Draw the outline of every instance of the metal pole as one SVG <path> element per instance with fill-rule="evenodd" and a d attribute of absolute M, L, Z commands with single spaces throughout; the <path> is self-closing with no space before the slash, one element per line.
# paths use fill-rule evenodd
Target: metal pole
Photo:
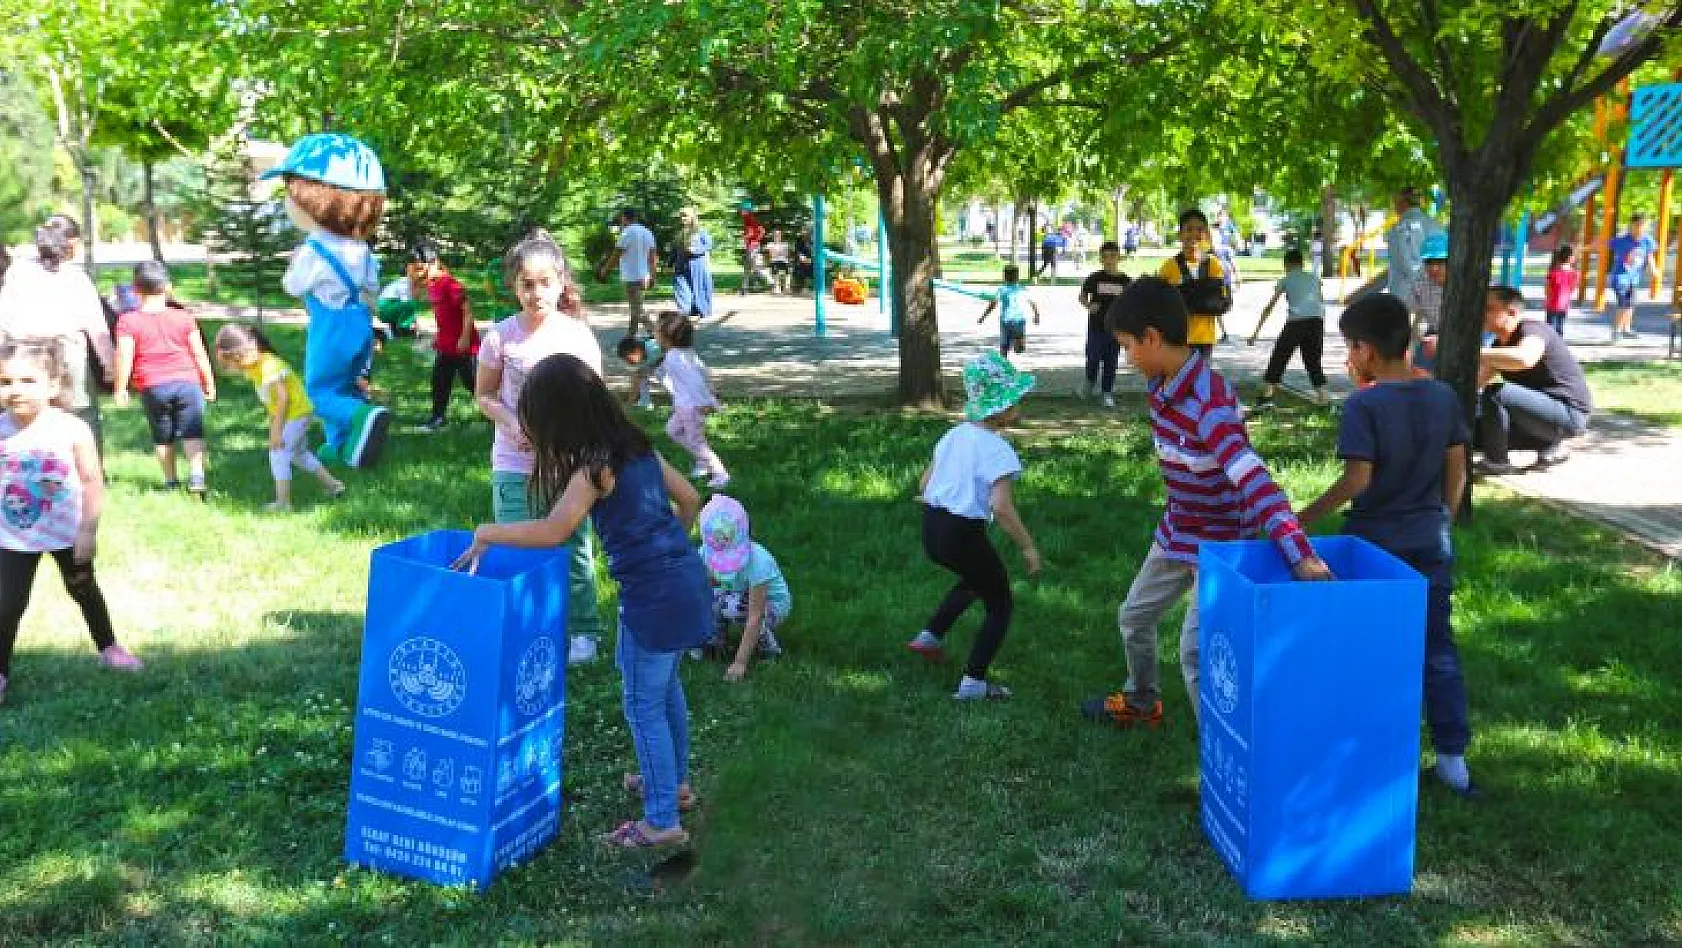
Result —
<path fill-rule="evenodd" d="M 1528 248 L 1528 239 L 1531 227 L 1531 213 L 1526 210 L 1521 213 L 1517 232 L 1514 237 L 1516 265 L 1516 280 L 1512 285 L 1518 288 L 1522 288 L 1525 278 L 1525 264 Z"/>
<path fill-rule="evenodd" d="M 879 210 L 878 219 L 877 248 L 877 261 L 879 313 L 889 317 L 891 308 L 891 297 L 889 289 L 890 274 L 887 247 L 887 231 L 884 214 Z"/>
<path fill-rule="evenodd" d="M 815 306 L 815 335 L 820 338 L 825 337 L 825 297 L 826 293 L 825 264 L 826 243 L 825 238 L 825 204 L 823 195 L 820 193 L 813 196 L 814 236 L 812 252 L 813 270 L 813 287 Z"/>

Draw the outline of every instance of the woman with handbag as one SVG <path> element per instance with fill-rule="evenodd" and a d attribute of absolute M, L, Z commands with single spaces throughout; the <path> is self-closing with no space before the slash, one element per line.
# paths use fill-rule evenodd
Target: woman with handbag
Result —
<path fill-rule="evenodd" d="M 1210 231 L 1207 217 L 1199 208 L 1185 210 L 1179 217 L 1181 248 L 1179 253 L 1164 262 L 1158 274 L 1162 279 L 1179 288 L 1189 313 L 1187 343 L 1193 349 L 1209 355 L 1221 334 L 1220 319 L 1231 309 L 1232 301 L 1221 263 L 1207 249 Z"/>
<path fill-rule="evenodd" d="M 73 221 L 58 214 L 36 231 L 37 260 L 16 260 L 0 288 L 0 338 L 16 340 L 29 339 L 55 341 L 68 376 L 62 392 L 65 407 L 88 424 L 103 457 L 102 433 L 97 392 L 110 382 L 114 364 L 114 346 L 103 303 L 89 275 L 73 261 L 80 234 Z"/>

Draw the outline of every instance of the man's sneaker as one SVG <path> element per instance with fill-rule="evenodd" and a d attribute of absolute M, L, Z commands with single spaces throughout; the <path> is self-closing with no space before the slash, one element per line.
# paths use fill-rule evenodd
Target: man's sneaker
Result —
<path fill-rule="evenodd" d="M 1114 409 L 1116 406 L 1116 402 L 1113 394 L 1105 393 L 1102 397 L 1102 404 L 1105 409 Z"/>
<path fill-rule="evenodd" d="M 907 648 L 921 655 L 932 662 L 941 663 L 945 662 L 947 657 L 942 642 L 939 638 L 924 630 L 907 643 Z"/>
<path fill-rule="evenodd" d="M 568 659 L 568 665 L 576 665 L 587 664 L 595 661 L 598 654 L 597 640 L 592 636 L 572 636 L 570 641 Z"/>
<path fill-rule="evenodd" d="M 390 414 L 385 408 L 375 405 L 371 405 L 359 410 L 353 425 L 352 441 L 347 447 L 347 463 L 354 468 L 371 468 L 377 465 L 385 444 L 390 421 Z"/>
<path fill-rule="evenodd" d="M 1540 451 L 1536 460 L 1532 467 L 1537 470 L 1544 470 L 1562 464 L 1570 458 L 1571 451 L 1562 444 Z"/>
<path fill-rule="evenodd" d="M 1523 469 L 1506 461 L 1493 461 L 1485 460 L 1475 464 L 1474 473 L 1483 476 L 1507 476 L 1519 474 Z"/>
<path fill-rule="evenodd" d="M 1163 719 L 1162 703 L 1158 700 L 1148 709 L 1136 708 L 1128 703 L 1123 692 L 1085 700 L 1081 705 L 1082 715 L 1089 719 L 1123 728 L 1139 726 L 1154 728 L 1160 725 Z"/>
<path fill-rule="evenodd" d="M 101 650 L 99 654 L 99 661 L 106 667 L 119 670 L 130 671 L 138 671 L 144 667 L 143 663 L 134 655 L 122 646 L 114 644 Z"/>
<path fill-rule="evenodd" d="M 953 695 L 953 699 L 961 701 L 1000 701 L 1009 699 L 1011 695 L 1010 689 L 990 681 L 970 679 L 967 675 L 961 682 L 957 691 Z"/>

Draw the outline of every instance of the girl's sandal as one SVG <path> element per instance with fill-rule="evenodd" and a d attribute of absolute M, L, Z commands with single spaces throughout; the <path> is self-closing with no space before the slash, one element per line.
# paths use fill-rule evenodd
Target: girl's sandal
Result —
<path fill-rule="evenodd" d="M 689 832 L 681 830 L 669 837 L 658 839 L 651 837 L 644 832 L 636 821 L 628 821 L 623 823 L 610 833 L 599 835 L 599 841 L 614 848 L 627 850 L 656 848 L 687 845 L 690 840 Z"/>
<path fill-rule="evenodd" d="M 692 812 L 698 805 L 698 798 L 691 787 L 680 787 L 678 794 L 678 808 L 680 812 Z M 623 784 L 625 791 L 641 798 L 643 792 L 643 782 L 640 774 L 626 773 L 623 778 Z"/>

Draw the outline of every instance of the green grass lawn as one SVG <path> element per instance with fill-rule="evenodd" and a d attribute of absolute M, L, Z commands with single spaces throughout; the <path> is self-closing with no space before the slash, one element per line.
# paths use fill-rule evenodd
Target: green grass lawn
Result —
<path fill-rule="evenodd" d="M 1654 362 L 1600 362 L 1583 364 L 1592 389 L 1597 410 L 1622 413 L 1652 424 L 1682 429 L 1682 363 L 1674 361 Z"/>
<path fill-rule="evenodd" d="M 1457 616 L 1478 738 L 1471 759 L 1490 799 L 1473 807 L 1427 787 L 1420 804 L 1417 888 L 1410 898 L 1279 904 L 1247 903 L 1204 840 L 1187 792 L 1196 785 L 1196 745 L 1177 668 L 1164 668 L 1170 723 L 1159 733 L 1120 733 L 1078 719 L 1077 700 L 1120 683 L 1123 669 L 1114 611 L 1145 551 L 1163 494 L 1138 412 L 1094 421 L 1071 403 L 1031 398 L 1019 445 L 1027 466 L 1018 501 L 1048 563 L 1038 581 L 1019 579 L 1017 617 L 995 671 L 1017 694 L 1009 704 L 961 707 L 950 699 L 959 669 L 929 667 L 902 649 L 949 581 L 921 558 L 911 484 L 948 419 L 861 405 L 737 401 L 720 418 L 714 443 L 732 467 L 759 538 L 782 561 L 797 600 L 781 662 L 759 665 L 743 685 L 725 685 L 721 666 L 686 663 L 700 795 L 694 871 L 652 895 L 642 890 L 644 860 L 602 851 L 592 836 L 637 812 L 618 784 L 633 759 L 609 662 L 570 675 L 563 834 L 550 848 L 482 893 L 437 888 L 345 867 L 340 858 L 368 550 L 419 530 L 470 525 L 489 515 L 488 429 L 457 395 L 454 428 L 432 438 L 401 430 L 379 472 L 350 475 L 351 494 L 332 505 L 300 479 L 301 513 L 277 518 L 255 512 L 270 496 L 257 407 L 247 385 L 231 379 L 212 414 L 215 464 L 209 506 L 159 492 L 138 415 L 108 409 L 112 488 L 99 569 L 122 635 L 150 664 L 140 676 L 101 671 L 51 568 L 44 567 L 0 721 L 0 944 L 538 944 L 995 945 L 1198 944 L 1652 944 L 1682 940 L 1682 637 L 1682 574 L 1601 529 L 1513 497 L 1484 494 L 1475 526 L 1461 531 Z M 1332 477 L 1330 416 L 1283 409 L 1255 427 L 1258 445 L 1300 504 Z M 401 419 L 423 417 L 423 356 L 394 345 L 378 371 Z M 953 634 L 962 650 L 979 618 L 972 615 Z M 1398 669 L 1396 687 L 1416 687 L 1417 670 Z M 1164 664 L 1178 654 L 1165 624 Z"/>

